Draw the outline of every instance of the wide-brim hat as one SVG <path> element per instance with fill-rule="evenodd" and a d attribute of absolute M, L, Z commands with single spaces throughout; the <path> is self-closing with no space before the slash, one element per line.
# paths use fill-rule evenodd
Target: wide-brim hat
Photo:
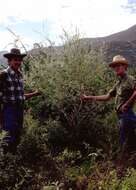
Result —
<path fill-rule="evenodd" d="M 16 48 L 12 48 L 9 53 L 5 53 L 3 56 L 8 59 L 15 57 L 19 57 L 23 59 L 27 54 L 23 53 L 25 54 L 21 54 L 20 50 Z"/>
<path fill-rule="evenodd" d="M 109 67 L 115 67 L 115 66 L 120 64 L 124 65 L 128 65 L 128 62 L 126 58 L 121 55 L 117 55 L 115 56 L 114 56 L 112 61 L 109 65 Z"/>

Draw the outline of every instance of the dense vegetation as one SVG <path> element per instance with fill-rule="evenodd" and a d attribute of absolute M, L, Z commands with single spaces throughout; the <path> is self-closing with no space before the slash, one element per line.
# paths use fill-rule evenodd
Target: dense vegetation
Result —
<path fill-rule="evenodd" d="M 24 68 L 26 91 L 38 89 L 42 92 L 41 96 L 25 103 L 25 119 L 21 142 L 18 147 L 17 153 L 14 155 L 8 154 L 3 156 L 2 147 L 0 150 L 0 190 L 55 190 L 59 189 L 66 190 L 126 190 L 136 190 L 136 171 L 130 161 L 126 164 L 122 178 L 118 177 L 118 170 L 116 166 L 117 157 L 119 149 L 118 136 L 118 129 L 116 125 L 116 115 L 114 111 L 114 102 L 104 103 L 89 102 L 87 103 L 81 102 L 80 97 L 81 94 L 106 94 L 113 84 L 115 79 L 113 74 L 104 61 L 100 50 L 85 49 L 80 43 L 77 36 L 70 38 L 66 37 L 61 53 L 57 54 L 52 45 L 47 50 L 40 46 L 35 50 L 39 52 L 36 56 L 29 56 L 25 61 Z M 1 133 L 0 140 L 0 146 L 2 143 L 3 133 Z M 134 70 L 129 72 L 135 73 Z"/>

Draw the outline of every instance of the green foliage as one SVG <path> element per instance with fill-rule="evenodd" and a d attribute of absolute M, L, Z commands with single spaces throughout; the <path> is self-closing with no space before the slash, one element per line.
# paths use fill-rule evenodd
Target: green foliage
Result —
<path fill-rule="evenodd" d="M 58 160 L 61 160 L 63 162 L 68 163 L 71 164 L 69 163 L 73 164 L 79 159 L 82 157 L 81 152 L 79 151 L 71 151 L 67 149 L 65 149 L 58 158 Z"/>
<path fill-rule="evenodd" d="M 113 85 L 115 79 L 114 75 L 105 63 L 100 49 L 93 49 L 89 46 L 85 48 L 78 35 L 71 37 L 64 31 L 65 35 L 63 39 L 64 43 L 62 47 L 59 47 L 59 51 L 51 45 L 48 49 L 38 45 L 38 49 L 35 49 L 35 56 L 31 56 L 25 61 L 24 68 L 26 87 L 26 91 L 32 91 L 37 88 L 42 92 L 42 96 L 36 97 L 25 103 L 25 117 L 24 128 L 21 141 L 18 147 L 16 155 L 7 154 L 5 156 L 1 150 L 3 134 L 0 137 L 0 189 L 9 190 L 26 190 L 63 189 L 67 190 L 71 189 L 106 190 L 135 190 L 135 178 L 136 173 L 134 169 L 127 170 L 125 177 L 120 180 L 117 175 L 117 171 L 113 162 L 119 146 L 118 141 L 118 129 L 116 126 L 117 119 L 114 111 L 114 105 L 113 101 L 106 104 L 102 103 L 90 102 L 85 103 L 80 100 L 81 94 L 92 95 L 106 94 Z M 135 74 L 134 68 L 131 73 Z"/>
<path fill-rule="evenodd" d="M 0 188 L 6 190 L 14 189 L 15 190 L 23 190 L 30 189 L 34 190 L 41 189 L 46 183 L 45 178 L 49 179 L 48 180 L 48 183 L 53 181 L 57 179 L 61 176 L 61 174 L 56 162 L 49 153 L 49 152 L 46 145 L 46 134 L 45 130 L 46 129 L 41 126 L 38 127 L 38 123 L 37 121 L 33 119 L 31 115 L 27 114 L 27 116 L 25 119 L 25 126 L 21 141 L 18 147 L 17 152 L 15 155 L 9 154 L 1 154 L 0 161 Z"/>
<path fill-rule="evenodd" d="M 131 190 L 129 189 L 134 190 L 136 190 L 136 173 L 135 169 L 131 168 L 133 169 L 128 169 L 127 173 L 123 181 L 122 180 L 121 189 L 124 190 Z"/>
<path fill-rule="evenodd" d="M 75 35 L 74 37 L 69 37 L 65 31 L 64 47 L 63 45 L 58 51 L 52 46 L 49 48 L 44 48 L 39 46 L 39 54 L 29 59 L 29 68 L 31 72 L 26 72 L 25 76 L 27 89 L 31 89 L 37 88 L 42 91 L 43 95 L 30 101 L 26 105 L 27 110 L 31 108 L 34 117 L 38 117 L 42 125 L 44 125 L 47 130 L 48 145 L 56 152 L 65 149 L 63 148 L 75 149 L 85 152 L 85 148 L 84 144 L 87 143 L 96 149 L 101 148 L 108 152 L 110 148 L 115 149 L 117 146 L 117 129 L 115 126 L 116 120 L 111 111 L 113 110 L 113 102 L 110 104 L 85 103 L 80 101 L 80 94 L 103 94 L 107 93 L 114 80 L 113 75 L 104 63 L 101 50 L 95 50 L 88 47 L 86 49 L 79 39 L 79 35 Z"/>
<path fill-rule="evenodd" d="M 88 52 L 88 49 L 83 48 L 79 40 L 73 38 L 72 42 L 66 44 L 62 47 L 61 54 L 54 57 L 54 51 L 53 47 L 49 50 L 48 54 L 45 49 L 42 53 L 46 53 L 46 57 L 42 56 L 42 54 L 38 55 L 32 59 L 31 64 L 31 72 L 26 75 L 28 86 L 33 87 L 39 88 L 46 96 L 51 103 L 61 107 L 65 98 L 67 99 L 76 98 L 73 96 L 79 96 L 81 92 L 83 85 L 86 89 L 90 89 L 90 84 L 93 89 L 93 80 L 96 84 L 94 85 L 99 85 L 103 77 L 100 72 L 102 67 L 103 67 L 102 63 L 101 57 L 99 58 L 98 57 L 95 52 Z M 100 59 L 98 64 L 98 60 L 95 58 Z M 99 71 L 99 76 L 97 75 Z M 95 78 L 95 82 L 93 79 Z"/>
<path fill-rule="evenodd" d="M 0 135 L 0 155 L 3 155 L 3 150 L 2 146 L 4 145 L 4 140 L 3 142 L 4 137 L 8 134 L 3 130 L 1 130 Z"/>
<path fill-rule="evenodd" d="M 59 150 L 63 150 L 64 148 L 68 143 L 68 131 L 64 128 L 62 127 L 58 121 L 53 120 L 49 120 L 46 127 L 48 132 L 47 135 L 48 146 L 49 146 L 53 154 L 54 153 L 55 153 L 59 151 Z"/>
<path fill-rule="evenodd" d="M 120 190 L 120 181 L 117 177 L 116 172 L 117 171 L 113 170 L 111 171 L 105 175 L 106 174 L 99 174 L 100 176 L 99 175 L 96 181 L 96 179 L 94 180 L 90 180 L 88 187 L 88 190 L 110 190 L 108 189 L 113 190 Z"/>
<path fill-rule="evenodd" d="M 88 185 L 88 190 L 100 190 L 98 189 L 105 190 L 110 190 L 108 189 L 115 190 L 135 190 L 136 188 L 136 182 L 135 177 L 136 179 L 136 173 L 135 169 L 128 169 L 124 178 L 120 179 L 117 176 L 117 171 L 115 170 L 106 171 L 103 173 L 97 168 L 95 176 L 91 177 L 91 178 Z"/>

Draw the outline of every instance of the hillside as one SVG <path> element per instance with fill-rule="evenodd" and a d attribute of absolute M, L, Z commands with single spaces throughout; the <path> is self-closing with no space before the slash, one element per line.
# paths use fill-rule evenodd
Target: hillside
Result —
<path fill-rule="evenodd" d="M 3 54 L 7 52 L 3 51 L 1 51 L 0 54 L 0 66 L 4 67 L 2 66 L 4 65 L 4 66 L 8 63 L 7 62 L 6 58 L 3 57 Z"/>
<path fill-rule="evenodd" d="M 107 63 L 111 61 L 113 56 L 117 54 L 121 54 L 125 56 L 129 61 L 130 62 L 134 65 L 136 61 L 136 24 L 128 29 L 111 35 L 105 37 L 93 38 L 84 38 L 80 39 L 81 45 L 84 47 L 82 48 L 87 48 L 88 50 L 89 51 L 94 48 L 101 48 L 101 51 L 104 56 L 105 60 Z M 60 57 L 63 52 L 63 48 L 60 46 L 56 46 L 52 49 L 51 47 L 47 48 L 45 48 L 45 52 L 53 54 L 53 56 L 59 55 Z M 36 48 L 31 51 L 31 54 L 35 54 L 40 53 L 40 48 Z"/>
<path fill-rule="evenodd" d="M 121 54 L 125 56 L 132 64 L 135 64 L 136 62 L 136 25 L 135 25 L 130 28 L 126 30 L 104 37 L 98 38 L 89 38 L 81 39 L 82 42 L 88 46 L 93 47 L 97 47 L 101 48 L 105 58 L 106 63 L 107 62 L 111 61 L 113 56 L 117 54 Z"/>
<path fill-rule="evenodd" d="M 83 40 L 87 41 L 91 41 L 96 43 L 97 42 L 106 42 L 121 41 L 127 42 L 130 41 L 135 41 L 136 39 L 136 25 L 135 25 L 131 27 L 126 30 L 124 30 L 120 32 L 104 37 L 92 38 L 86 38 Z"/>
<path fill-rule="evenodd" d="M 113 56 L 117 54 L 121 54 L 125 56 L 133 65 L 136 63 L 136 25 L 134 25 L 126 30 L 110 35 L 105 37 L 93 38 L 83 38 L 79 40 L 84 48 L 88 48 L 88 50 L 91 50 L 93 48 L 101 48 L 102 52 L 107 63 L 111 61 Z M 50 53 L 54 56 L 59 55 L 60 57 L 63 51 L 63 50 L 62 46 L 56 46 L 52 48 L 51 47 L 45 48 L 45 53 Z M 36 48 L 29 51 L 30 54 L 35 55 L 40 53 L 41 51 L 41 49 L 40 48 Z M 6 53 L 4 52 L 0 52 L 0 64 L 5 64 L 7 59 L 3 58 L 3 53 Z M 42 48 L 42 52 L 43 54 L 43 50 Z"/>

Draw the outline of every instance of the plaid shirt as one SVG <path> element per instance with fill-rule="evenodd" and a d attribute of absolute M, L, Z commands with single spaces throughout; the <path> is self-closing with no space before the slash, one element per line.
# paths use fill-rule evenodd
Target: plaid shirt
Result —
<path fill-rule="evenodd" d="M 25 98 L 24 95 L 23 79 L 22 75 L 20 71 L 17 72 L 19 73 L 15 73 L 9 66 L 7 69 L 3 70 L 0 74 L 0 102 L 5 103 L 14 103 L 12 104 L 19 103 L 23 103 Z"/>

